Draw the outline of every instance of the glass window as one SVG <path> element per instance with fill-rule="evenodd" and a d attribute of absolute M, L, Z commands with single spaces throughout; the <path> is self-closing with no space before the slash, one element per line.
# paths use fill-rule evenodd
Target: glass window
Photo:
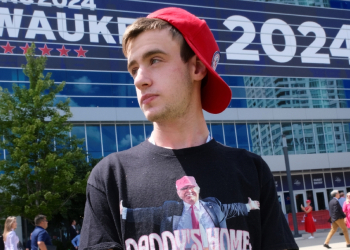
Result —
<path fill-rule="evenodd" d="M 286 137 L 288 152 L 290 154 L 295 154 L 294 142 L 292 128 L 291 123 L 282 123 L 282 132 Z"/>
<path fill-rule="evenodd" d="M 315 154 L 316 152 L 315 142 L 314 137 L 313 124 L 311 123 L 303 123 L 303 129 L 305 140 L 305 145 L 307 154 Z"/>
<path fill-rule="evenodd" d="M 104 124 L 106 125 L 102 125 L 101 130 L 102 128 L 102 132 L 103 150 L 104 156 L 106 156 L 112 153 L 117 152 L 116 142 L 115 125 L 110 125 Z"/>
<path fill-rule="evenodd" d="M 295 147 L 296 153 L 297 154 L 305 154 L 305 146 L 304 141 L 303 131 L 301 123 L 292 123 L 293 133 L 294 137 L 293 142 Z"/>
<path fill-rule="evenodd" d="M 118 150 L 118 151 L 122 151 L 131 148 L 130 131 L 129 124 L 121 125 L 117 124 L 119 125 L 116 125 L 117 132 Z"/>
<path fill-rule="evenodd" d="M 346 147 L 345 143 L 342 123 L 333 123 L 335 137 L 336 151 L 339 152 L 346 152 Z"/>
<path fill-rule="evenodd" d="M 223 128 L 224 126 L 225 141 L 227 146 L 228 146 L 232 147 L 237 148 L 236 133 L 235 129 L 235 125 L 230 123 L 224 123 Z"/>
<path fill-rule="evenodd" d="M 350 152 L 350 123 L 343 123 L 343 126 L 345 138 L 347 150 L 347 152 Z"/>
<path fill-rule="evenodd" d="M 240 148 L 244 149 L 249 150 L 249 145 L 247 133 L 247 125 L 245 124 L 236 124 L 236 128 L 238 144 L 238 148 Z"/>
<path fill-rule="evenodd" d="M 144 129 L 143 124 L 131 124 L 132 142 L 132 146 L 135 146 L 139 144 L 145 140 L 144 131 L 145 133 Z"/>
<path fill-rule="evenodd" d="M 66 71 L 66 81 L 69 82 L 73 82 L 92 83 L 111 83 L 111 73 L 107 72 L 99 72 L 79 71 Z"/>
<path fill-rule="evenodd" d="M 274 155 L 281 155 L 283 154 L 282 141 L 282 136 L 281 127 L 279 123 L 273 123 L 269 126 L 271 126 L 271 130 L 272 140 L 273 145 Z"/>
<path fill-rule="evenodd" d="M 211 126 L 210 128 L 210 123 L 207 123 L 207 127 L 209 132 L 211 136 L 212 138 L 213 136 L 212 135 Z"/>
<path fill-rule="evenodd" d="M 92 157 L 96 159 L 101 158 L 102 156 L 102 149 L 101 138 L 100 125 L 87 125 L 86 128 L 87 136 L 88 154 Z"/>
<path fill-rule="evenodd" d="M 18 74 L 17 76 L 18 70 L 16 69 L 10 69 L 0 68 L 0 80 L 4 80 L 17 81 L 18 79 Z M 21 69 L 20 71 L 22 71 Z"/>
<path fill-rule="evenodd" d="M 323 124 L 321 123 L 313 123 L 314 130 L 316 137 L 315 136 L 316 146 L 316 152 L 319 153 L 326 153 L 325 139 L 324 137 L 323 128 Z"/>
<path fill-rule="evenodd" d="M 153 124 L 145 124 L 146 139 L 147 138 L 149 138 L 150 137 L 153 130 Z"/>
<path fill-rule="evenodd" d="M 325 136 L 326 140 L 326 147 L 327 153 L 334 153 L 335 151 L 334 137 L 333 132 L 333 124 L 331 123 L 323 123 L 324 127 Z"/>
<path fill-rule="evenodd" d="M 260 155 L 261 155 L 261 146 L 260 142 L 259 125 L 256 123 L 252 124 L 248 124 L 248 128 L 249 132 L 248 137 L 249 135 L 249 141 L 251 142 L 250 146 L 250 150 L 254 153 Z"/>
<path fill-rule="evenodd" d="M 79 146 L 81 147 L 86 151 L 85 134 L 85 126 L 83 125 L 74 125 L 72 129 L 71 134 L 72 136 L 76 136 L 76 138 L 80 139 L 84 139 L 84 143 L 81 145 Z"/>
<path fill-rule="evenodd" d="M 262 155 L 273 155 L 272 150 L 271 133 L 271 129 L 270 124 L 266 123 L 267 124 L 263 123 L 258 125 L 260 126 L 260 129 L 261 144 L 262 150 Z"/>
<path fill-rule="evenodd" d="M 214 139 L 222 144 L 226 144 L 224 143 L 223 128 L 222 123 L 211 123 L 212 135 L 212 136 Z"/>

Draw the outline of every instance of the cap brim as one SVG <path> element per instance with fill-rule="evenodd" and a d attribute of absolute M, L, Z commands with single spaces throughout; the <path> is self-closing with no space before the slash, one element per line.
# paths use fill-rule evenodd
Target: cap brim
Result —
<path fill-rule="evenodd" d="M 187 42 L 194 52 L 199 58 L 207 68 L 207 81 L 206 85 L 202 88 L 201 93 L 202 108 L 206 111 L 213 114 L 217 114 L 223 112 L 229 105 L 231 101 L 232 96 L 232 92 L 230 88 L 226 83 L 211 66 L 207 62 L 201 55 L 190 41 L 186 39 Z"/>

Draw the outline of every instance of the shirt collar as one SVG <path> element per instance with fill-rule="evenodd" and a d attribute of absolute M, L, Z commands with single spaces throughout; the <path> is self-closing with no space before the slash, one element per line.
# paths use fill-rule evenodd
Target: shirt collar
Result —
<path fill-rule="evenodd" d="M 184 209 L 186 210 L 190 209 L 191 205 L 185 202 L 183 202 L 184 204 Z M 199 211 L 200 208 L 200 204 L 198 199 L 197 201 L 194 205 Z"/>

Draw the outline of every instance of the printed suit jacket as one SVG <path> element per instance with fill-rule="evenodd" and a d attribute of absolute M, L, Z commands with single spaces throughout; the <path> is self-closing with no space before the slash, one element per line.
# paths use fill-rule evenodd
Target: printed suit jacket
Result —
<path fill-rule="evenodd" d="M 126 220 L 129 222 L 146 222 L 153 223 L 160 226 L 160 233 L 167 231 L 174 232 L 172 231 L 177 230 L 179 222 L 181 218 L 184 206 L 183 202 L 171 201 L 165 201 L 162 206 L 158 207 L 127 209 L 127 213 Z M 227 228 L 226 219 L 238 216 L 248 216 L 248 211 L 246 205 L 242 203 L 223 204 L 217 199 L 213 197 L 209 197 L 199 201 L 203 206 L 211 218 L 215 227 L 222 228 Z"/>

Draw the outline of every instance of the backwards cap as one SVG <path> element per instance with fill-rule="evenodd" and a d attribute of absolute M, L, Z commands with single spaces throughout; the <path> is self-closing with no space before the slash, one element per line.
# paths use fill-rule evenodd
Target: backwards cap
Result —
<path fill-rule="evenodd" d="M 231 89 L 229 87 L 221 77 L 215 71 L 219 61 L 220 57 L 219 47 L 218 46 L 213 35 L 205 21 L 182 9 L 173 7 L 169 7 L 158 10 L 148 15 L 147 18 L 155 18 L 163 20 L 169 23 L 177 29 L 181 33 L 188 44 L 194 52 L 204 64 L 206 67 L 208 72 L 206 85 L 201 90 L 201 96 L 202 108 L 207 112 L 215 114 L 220 113 L 226 109 L 230 102 L 232 97 Z"/>
<path fill-rule="evenodd" d="M 186 186 L 198 186 L 194 177 L 190 176 L 183 176 L 182 178 L 176 181 L 176 186 L 177 190 L 179 190 Z"/>

